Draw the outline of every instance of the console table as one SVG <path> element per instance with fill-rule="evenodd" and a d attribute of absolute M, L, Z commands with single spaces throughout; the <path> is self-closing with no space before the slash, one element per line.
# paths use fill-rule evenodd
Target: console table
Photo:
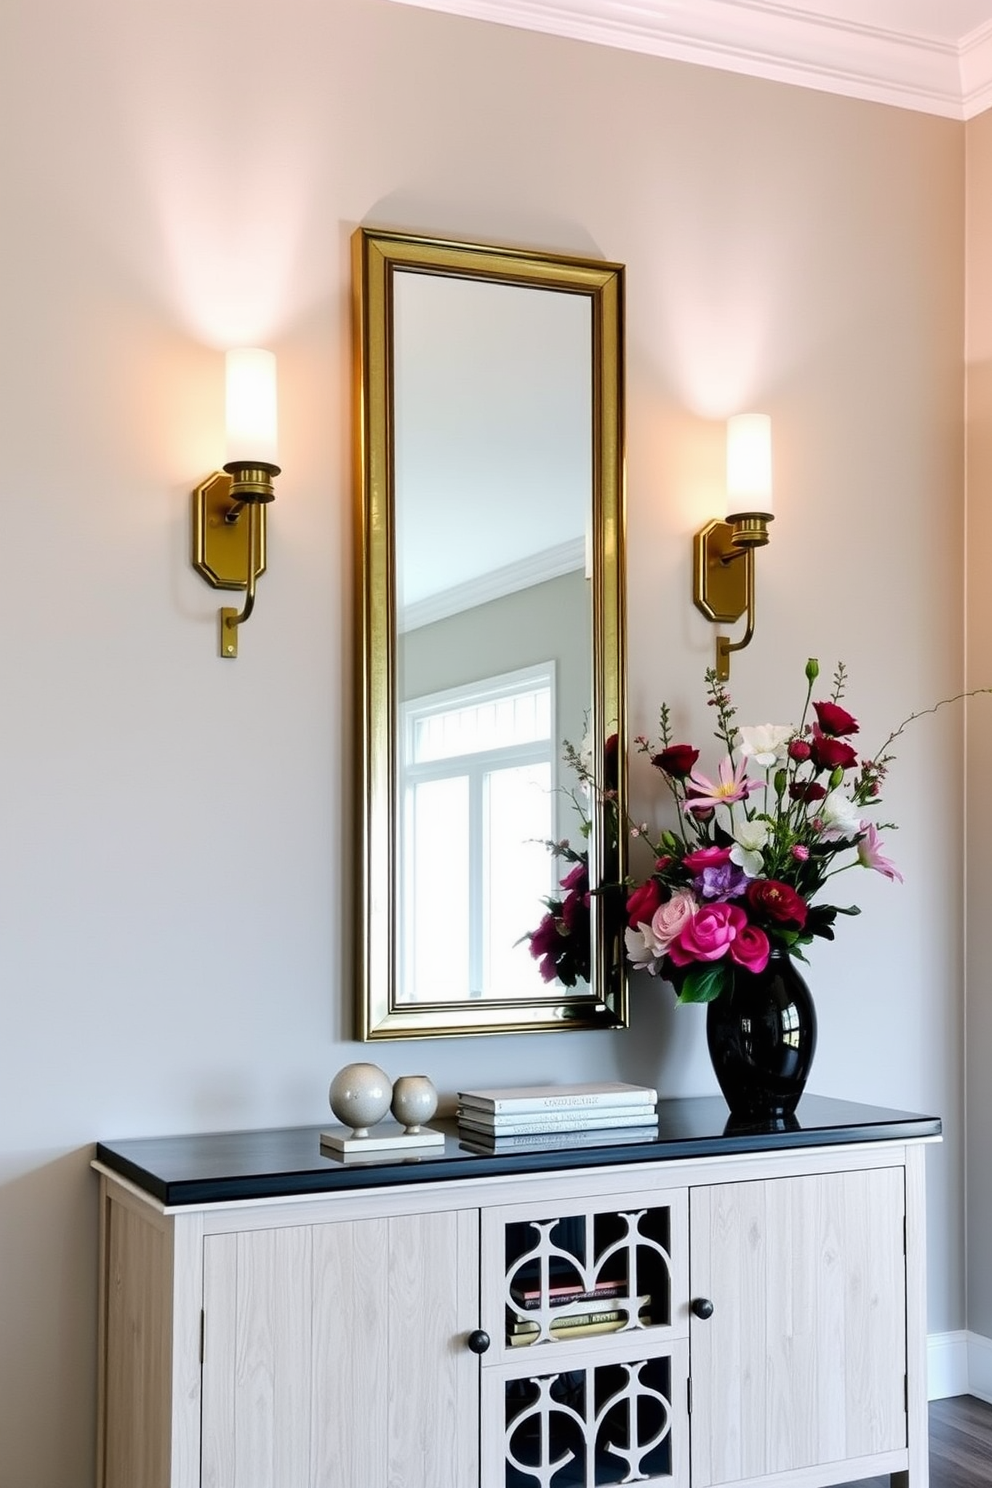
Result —
<path fill-rule="evenodd" d="M 358 1161 L 321 1154 L 318 1128 L 100 1142 L 94 1164 L 101 1183 L 98 1488 L 589 1488 L 633 1482 L 677 1488 L 819 1488 L 888 1473 L 897 1488 L 927 1488 L 924 1147 L 941 1136 L 938 1118 L 806 1096 L 788 1124 L 733 1127 L 722 1099 L 661 1101 L 657 1135 L 555 1134 L 503 1153 L 478 1152 L 447 1122 L 445 1147 Z"/>

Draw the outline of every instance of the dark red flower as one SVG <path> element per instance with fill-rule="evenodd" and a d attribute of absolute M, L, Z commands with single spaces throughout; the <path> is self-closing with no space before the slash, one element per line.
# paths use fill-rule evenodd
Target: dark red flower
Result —
<path fill-rule="evenodd" d="M 652 916 L 662 901 L 661 888 L 656 879 L 652 878 L 633 890 L 628 898 L 626 906 L 630 927 L 636 929 L 640 923 L 650 923 Z"/>
<path fill-rule="evenodd" d="M 752 910 L 777 923 L 793 925 L 800 929 L 805 925 L 807 914 L 807 903 L 791 886 L 775 880 L 752 880 L 746 891 L 746 898 Z"/>
<path fill-rule="evenodd" d="M 543 963 L 540 969 L 545 980 L 553 980 L 555 975 L 554 958 L 557 954 L 561 938 L 561 932 L 556 918 L 550 911 L 543 918 L 538 926 L 529 936 L 531 954 L 535 959 L 550 958 L 550 975 L 546 974 Z"/>
<path fill-rule="evenodd" d="M 807 761 L 810 757 L 811 750 L 808 742 L 803 739 L 796 738 L 789 743 L 788 750 L 789 757 L 794 761 L 801 763 Z"/>
<path fill-rule="evenodd" d="M 588 888 L 588 872 L 586 864 L 581 862 L 576 862 L 568 874 L 560 881 L 560 885 L 563 889 L 570 890 L 580 888 L 584 890 Z"/>
<path fill-rule="evenodd" d="M 824 734 L 834 737 L 842 737 L 859 732 L 859 725 L 851 714 L 833 701 L 813 702 L 820 729 Z"/>
<path fill-rule="evenodd" d="M 618 734 L 615 732 L 607 737 L 604 746 L 604 782 L 605 788 L 615 790 L 617 786 L 618 776 Z"/>
<path fill-rule="evenodd" d="M 677 744 L 669 746 L 653 757 L 650 763 L 674 780 L 681 780 L 687 778 L 699 758 L 699 751 L 687 744 Z"/>
<path fill-rule="evenodd" d="M 789 787 L 789 793 L 792 799 L 808 803 L 823 799 L 827 793 L 826 788 L 815 782 L 804 783 L 797 781 L 792 781 Z"/>
<path fill-rule="evenodd" d="M 825 734 L 815 727 L 811 744 L 811 758 L 817 770 L 832 770 L 838 766 L 845 770 L 857 766 L 857 755 L 853 748 L 842 740 Z"/>

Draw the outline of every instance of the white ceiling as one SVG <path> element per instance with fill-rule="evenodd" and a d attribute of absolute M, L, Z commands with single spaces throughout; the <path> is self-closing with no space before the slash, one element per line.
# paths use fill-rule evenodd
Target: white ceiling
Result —
<path fill-rule="evenodd" d="M 595 0 L 395 0 L 407 4 L 759 76 L 964 120 L 992 106 L 992 0 Z"/>

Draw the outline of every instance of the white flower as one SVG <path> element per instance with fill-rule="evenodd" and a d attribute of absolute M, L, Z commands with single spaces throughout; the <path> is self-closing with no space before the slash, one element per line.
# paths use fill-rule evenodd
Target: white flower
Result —
<path fill-rule="evenodd" d="M 768 823 L 757 819 L 752 821 L 742 821 L 734 828 L 733 835 L 735 844 L 730 853 L 731 861 L 742 869 L 749 878 L 754 878 L 760 875 L 764 866 L 761 850 L 767 843 L 770 832 Z"/>
<path fill-rule="evenodd" d="M 824 823 L 823 836 L 827 838 L 853 838 L 858 836 L 862 830 L 862 820 L 855 804 L 838 788 L 825 797 L 817 813 Z"/>
<path fill-rule="evenodd" d="M 743 758 L 752 758 L 756 764 L 763 768 L 770 768 L 785 758 L 789 741 L 795 734 L 794 727 L 767 724 L 739 728 L 736 740 L 736 747 Z"/>
<path fill-rule="evenodd" d="M 629 926 L 625 931 L 625 940 L 628 959 L 635 969 L 646 969 L 653 977 L 657 972 L 659 963 L 665 951 L 655 937 L 649 924 L 643 922 L 635 929 Z"/>

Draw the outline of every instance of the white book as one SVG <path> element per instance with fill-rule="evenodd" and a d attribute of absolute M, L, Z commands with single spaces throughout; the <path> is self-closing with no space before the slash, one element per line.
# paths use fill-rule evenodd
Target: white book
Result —
<path fill-rule="evenodd" d="M 573 1117 L 569 1122 L 537 1115 L 518 1125 L 496 1131 L 491 1125 L 471 1119 L 465 1113 L 459 1114 L 459 1130 L 497 1137 L 505 1135 L 523 1135 L 546 1132 L 572 1131 L 579 1132 L 628 1128 L 658 1124 L 656 1113 L 651 1107 L 635 1114 L 615 1115 L 598 1118 Z"/>
<path fill-rule="evenodd" d="M 651 1088 L 619 1082 L 598 1082 L 585 1084 L 538 1086 L 481 1090 L 458 1092 L 461 1105 L 493 1113 L 510 1111 L 525 1112 L 547 1112 L 574 1108 L 606 1106 L 657 1104 L 657 1091 Z"/>
<path fill-rule="evenodd" d="M 468 1122 L 480 1129 L 496 1133 L 522 1131 L 588 1128 L 601 1127 L 612 1123 L 617 1118 L 637 1118 L 643 1121 L 654 1121 L 658 1118 L 655 1104 L 646 1102 L 636 1105 L 584 1108 L 528 1113 L 486 1113 L 470 1107 L 460 1106 L 458 1114 L 460 1122 Z"/>
<path fill-rule="evenodd" d="M 514 1134 L 498 1136 L 479 1133 L 460 1127 L 459 1136 L 462 1145 L 477 1153 L 488 1155 L 516 1151 L 542 1151 L 550 1149 L 617 1145 L 651 1140 L 657 1136 L 658 1128 L 656 1123 L 619 1130 L 559 1131 L 542 1134 Z"/>

